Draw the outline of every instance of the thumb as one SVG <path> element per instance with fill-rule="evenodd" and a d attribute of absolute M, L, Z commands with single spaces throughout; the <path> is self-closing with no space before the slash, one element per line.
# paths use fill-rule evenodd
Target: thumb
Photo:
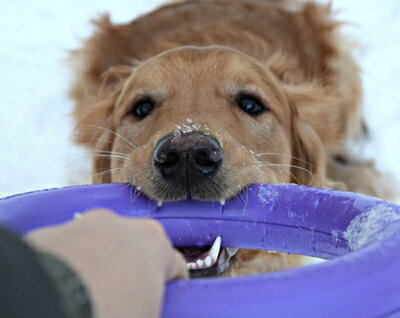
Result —
<path fill-rule="evenodd" d="M 168 281 L 176 279 L 185 279 L 189 277 L 189 275 L 188 271 L 186 267 L 186 263 L 182 254 L 175 249 L 172 249 L 171 261 L 168 268 L 167 272 L 166 281 Z"/>

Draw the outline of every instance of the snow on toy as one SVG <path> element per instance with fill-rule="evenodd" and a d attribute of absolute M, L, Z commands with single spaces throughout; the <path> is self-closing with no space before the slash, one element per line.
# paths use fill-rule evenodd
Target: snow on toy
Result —
<path fill-rule="evenodd" d="M 186 201 L 166 203 L 161 207 L 124 184 L 102 184 L 47 190 L 12 196 L 0 200 L 0 222 L 23 234 L 37 228 L 61 223 L 73 219 L 75 215 L 93 208 L 108 208 L 123 216 L 155 218 L 161 222 L 175 246 L 210 246 L 219 235 L 222 239 L 222 246 L 239 248 L 264 249 L 319 257 L 330 261 L 297 269 L 237 278 L 213 278 L 173 281 L 167 287 L 162 314 L 162 318 L 250 317 L 254 318 L 305 317 L 361 317 L 365 318 L 400 317 L 400 207 L 385 201 L 364 195 L 293 185 L 253 185 L 242 195 L 227 201 L 224 206 L 219 203 Z"/>

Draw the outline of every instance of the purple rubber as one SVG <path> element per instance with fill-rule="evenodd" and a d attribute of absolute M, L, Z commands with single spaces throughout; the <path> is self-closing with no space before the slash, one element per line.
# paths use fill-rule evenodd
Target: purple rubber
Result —
<path fill-rule="evenodd" d="M 125 184 L 104 184 L 47 190 L 12 196 L 0 200 L 0 222 L 23 234 L 40 227 L 66 222 L 72 219 L 75 213 L 82 213 L 93 208 L 108 208 L 123 216 L 130 217 L 151 217 L 159 220 L 176 246 L 210 245 L 217 235 L 222 235 L 222 246 L 270 250 L 308 255 L 334 260 L 297 269 L 245 277 L 184 280 L 171 282 L 167 287 L 162 314 L 162 318 L 181 318 L 238 317 L 264 318 L 361 317 L 365 318 L 400 317 L 400 207 L 382 200 L 364 195 L 292 185 L 255 185 L 223 206 L 219 203 L 191 202 L 166 203 L 161 208 Z"/>

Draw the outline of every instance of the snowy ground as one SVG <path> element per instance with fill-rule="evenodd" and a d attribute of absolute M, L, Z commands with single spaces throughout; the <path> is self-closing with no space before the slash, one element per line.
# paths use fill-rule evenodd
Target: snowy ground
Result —
<path fill-rule="evenodd" d="M 69 80 L 67 68 L 62 64 L 68 50 L 78 47 L 81 39 L 90 35 L 91 25 L 87 22 L 99 13 L 109 11 L 114 22 L 125 22 L 137 15 L 150 10 L 159 4 L 161 0 L 120 0 L 116 1 L 104 0 L 53 0 L 16 0 L 1 2 L 0 34 L 0 141 L 1 149 L 0 197 L 4 195 L 37 189 L 61 186 L 80 181 L 78 177 L 71 180 L 71 175 L 80 175 L 82 183 L 89 174 L 81 164 L 90 162 L 86 159 L 76 160 L 85 156 L 84 152 L 69 141 L 72 124 L 68 114 L 71 110 L 71 103 L 66 97 Z M 363 46 L 357 51 L 357 57 L 364 71 L 363 78 L 365 93 L 365 112 L 374 137 L 370 150 L 377 158 L 381 168 L 395 175 L 400 184 L 400 149 L 399 145 L 400 133 L 400 90 L 397 78 L 400 73 L 400 3 L 396 0 L 388 0 L 384 2 L 377 0 L 333 0 L 334 7 L 340 9 L 338 17 L 356 24 L 346 27 L 346 32 Z"/>

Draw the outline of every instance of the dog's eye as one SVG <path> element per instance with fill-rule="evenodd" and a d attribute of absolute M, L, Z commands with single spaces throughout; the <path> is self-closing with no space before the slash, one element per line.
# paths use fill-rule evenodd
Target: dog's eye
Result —
<path fill-rule="evenodd" d="M 237 98 L 237 103 L 240 108 L 247 113 L 251 115 L 256 116 L 261 114 L 267 110 L 267 109 L 259 100 L 259 99 L 253 96 L 249 95 L 242 95 Z"/>
<path fill-rule="evenodd" d="M 137 118 L 139 119 L 143 119 L 147 116 L 152 112 L 154 108 L 154 104 L 153 103 L 150 99 L 146 98 L 144 99 L 142 99 L 135 103 L 133 109 L 131 113 Z"/>

